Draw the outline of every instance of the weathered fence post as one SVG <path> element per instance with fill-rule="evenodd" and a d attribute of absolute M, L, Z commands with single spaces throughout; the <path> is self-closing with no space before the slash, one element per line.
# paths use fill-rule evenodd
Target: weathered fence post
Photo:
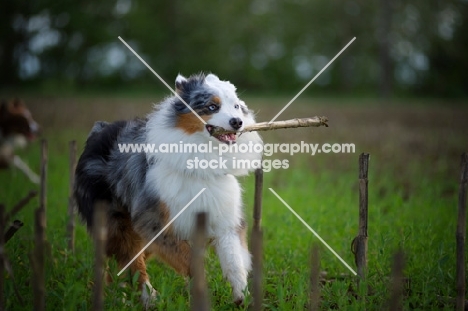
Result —
<path fill-rule="evenodd" d="M 261 229 L 262 205 L 263 179 L 263 169 L 260 168 L 255 171 L 255 184 L 254 205 L 253 214 L 254 224 L 253 224 L 251 245 L 253 258 L 252 268 L 253 278 L 253 310 L 257 311 L 262 310 L 263 294 L 262 278 L 263 262 L 263 233 Z"/>
<path fill-rule="evenodd" d="M 320 310 L 320 261 L 319 248 L 317 244 L 312 245 L 311 258 L 311 264 L 310 287 L 309 310 L 316 311 Z"/>
<path fill-rule="evenodd" d="M 105 248 L 107 237 L 107 223 L 106 204 L 102 202 L 97 202 L 94 207 L 93 223 L 92 228 L 95 250 L 95 259 L 94 278 L 93 301 L 92 310 L 99 311 L 104 310 L 104 302 L 103 298 L 104 290 L 105 257 Z"/>
<path fill-rule="evenodd" d="M 70 142 L 69 147 L 70 156 L 69 163 L 69 189 L 68 212 L 67 234 L 68 242 L 68 247 L 73 253 L 75 248 L 75 203 L 73 194 L 75 173 L 76 161 L 76 154 L 77 148 L 76 141 L 74 140 Z"/>
<path fill-rule="evenodd" d="M 367 266 L 367 254 L 368 224 L 368 174 L 369 154 L 362 153 L 359 158 L 359 230 L 358 235 L 353 242 L 354 248 L 355 258 L 356 266 L 357 264 L 358 283 L 362 280 L 366 280 Z"/>
<path fill-rule="evenodd" d="M 43 139 L 41 143 L 41 169 L 40 196 L 40 206 L 39 208 L 43 209 L 44 215 L 46 214 L 47 194 L 47 174 L 48 152 L 48 145 L 47 140 Z M 43 219 L 46 221 L 46 218 Z"/>
<path fill-rule="evenodd" d="M 33 302 L 34 310 L 38 310 L 40 311 L 45 310 L 45 268 L 44 264 L 45 250 L 45 233 L 46 223 L 45 210 L 40 207 L 35 210 L 35 245 L 34 252 L 32 257 L 33 277 Z"/>
<path fill-rule="evenodd" d="M 256 228 L 260 228 L 261 223 L 262 209 L 262 203 L 263 181 L 263 170 L 264 169 L 260 168 L 255 170 L 255 183 L 254 204 L 253 216 L 254 222 L 253 227 Z"/>
<path fill-rule="evenodd" d="M 24 225 L 22 221 L 18 220 L 14 220 L 14 222 L 13 222 L 5 233 L 4 236 L 4 243 L 6 244 L 20 228 Z"/>
<path fill-rule="evenodd" d="M 263 233 L 261 229 L 254 227 L 252 231 L 252 251 L 253 261 L 252 266 L 253 272 L 253 310 L 257 311 L 262 310 L 263 293 L 262 278 L 262 273 L 263 265 L 262 261 L 263 253 Z"/>
<path fill-rule="evenodd" d="M 389 300 L 387 304 L 388 306 L 388 310 L 395 311 L 403 310 L 403 305 L 402 307 L 403 300 L 404 278 L 403 274 L 404 264 L 404 252 L 400 250 L 395 253 L 393 263 L 392 272 L 392 276 L 390 288 L 390 292 L 391 292 Z"/>
<path fill-rule="evenodd" d="M 465 310 L 465 293 L 466 289 L 465 278 L 465 250 L 466 228 L 466 210 L 467 200 L 468 178 L 468 153 L 463 153 L 461 157 L 461 172 L 459 189 L 458 212 L 458 217 L 456 233 L 456 285 L 457 289 L 456 310 L 458 311 Z"/>
<path fill-rule="evenodd" d="M 4 290 L 4 282 L 5 276 L 4 278 L 5 270 L 5 249 L 4 247 L 5 243 L 4 238 L 4 234 L 3 230 L 4 230 L 6 224 L 5 220 L 5 206 L 2 204 L 0 204 L 0 228 L 2 228 L 0 232 L 0 311 L 4 311 L 6 307 L 5 303 Z"/>
<path fill-rule="evenodd" d="M 26 196 L 22 199 L 12 208 L 10 212 L 6 213 L 5 217 L 4 218 L 4 226 L 6 227 L 12 217 L 22 209 L 31 199 L 37 195 L 37 191 L 30 191 L 27 196 Z M 23 223 L 19 220 L 14 220 L 13 222 L 8 229 L 4 234 L 4 243 L 7 243 L 13 236 L 23 225 Z"/>
<path fill-rule="evenodd" d="M 194 310 L 201 311 L 210 310 L 210 306 L 205 276 L 204 260 L 205 258 L 205 248 L 207 241 L 207 213 L 198 213 L 196 217 L 196 223 L 191 258 L 191 265 L 190 269 L 193 280 L 192 279 L 191 296 L 191 309 Z"/>
<path fill-rule="evenodd" d="M 34 310 L 38 310 L 40 311 L 45 310 L 45 258 L 45 239 L 46 217 L 47 187 L 47 163 L 48 155 L 47 140 L 43 139 L 41 143 L 41 165 L 40 188 L 40 205 L 35 212 L 35 249 L 32 257 L 33 275 L 33 300 Z"/>
<path fill-rule="evenodd" d="M 5 220 L 5 226 L 9 221 L 9 220 L 25 206 L 26 206 L 29 201 L 37 195 L 37 191 L 33 190 L 29 192 L 27 196 L 26 196 L 22 199 L 12 208 L 10 212 L 6 213 Z"/>

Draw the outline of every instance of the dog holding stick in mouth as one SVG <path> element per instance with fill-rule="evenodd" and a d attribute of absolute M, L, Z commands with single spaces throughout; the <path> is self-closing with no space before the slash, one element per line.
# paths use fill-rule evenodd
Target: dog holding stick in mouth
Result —
<path fill-rule="evenodd" d="M 208 242 L 213 246 L 219 258 L 223 274 L 231 284 L 234 302 L 238 304 L 243 302 L 247 284 L 247 277 L 251 267 L 251 256 L 248 250 L 246 238 L 247 228 L 243 213 L 241 189 L 236 176 L 247 175 L 253 168 L 226 166 L 210 167 L 206 169 L 188 167 L 187 162 L 195 158 L 206 161 L 218 161 L 218 152 L 197 152 L 168 154 L 151 152 L 122 152 L 118 146 L 122 144 L 186 144 L 197 145 L 210 143 L 217 147 L 226 144 L 263 144 L 260 136 L 255 132 L 240 134 L 246 126 L 255 124 L 254 115 L 237 95 L 235 86 L 229 82 L 221 80 L 214 74 L 199 74 L 186 78 L 180 75 L 176 78 L 175 87 L 178 96 L 171 96 L 162 101 L 147 118 L 110 123 L 96 122 L 88 137 L 86 145 L 77 165 L 74 193 L 80 214 L 91 229 L 93 217 L 93 209 L 97 202 L 105 202 L 107 206 L 107 255 L 116 259 L 120 270 L 134 258 L 138 256 L 128 267 L 132 274 L 139 272 L 139 285 L 142 292 L 141 299 L 145 306 L 149 306 L 156 293 L 149 281 L 145 261 L 150 255 L 154 255 L 184 276 L 191 276 L 190 265 L 191 241 L 194 230 L 195 215 L 200 212 L 208 212 Z M 225 161 L 230 164 L 234 160 L 261 161 L 262 154 L 254 152 L 232 152 L 223 155 Z M 199 195 L 142 254 L 138 254 L 198 193 Z M 230 133 L 214 133 L 217 127 L 228 129 Z"/>

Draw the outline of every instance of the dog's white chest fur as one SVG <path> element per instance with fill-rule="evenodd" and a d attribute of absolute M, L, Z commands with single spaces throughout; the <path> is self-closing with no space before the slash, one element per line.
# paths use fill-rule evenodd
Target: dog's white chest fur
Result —
<path fill-rule="evenodd" d="M 148 173 L 148 177 L 157 189 L 161 201 L 165 203 L 169 209 L 171 220 L 204 188 L 206 188 L 173 223 L 174 232 L 182 239 L 190 240 L 194 227 L 195 215 L 200 212 L 208 212 L 208 231 L 209 238 L 213 238 L 225 232 L 234 230 L 239 226 L 242 215 L 241 198 L 241 189 L 237 180 L 234 176 L 228 174 L 211 178 L 202 179 L 195 177 L 186 176 L 164 165 L 155 165 Z"/>

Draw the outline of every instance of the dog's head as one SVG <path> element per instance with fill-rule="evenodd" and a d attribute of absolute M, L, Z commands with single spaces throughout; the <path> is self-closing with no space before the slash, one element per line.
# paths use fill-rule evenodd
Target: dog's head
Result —
<path fill-rule="evenodd" d="M 175 83 L 176 91 L 185 103 L 176 97 L 173 106 L 175 110 L 176 120 L 175 125 L 189 134 L 199 133 L 223 143 L 235 143 L 238 135 L 235 133 L 242 131 L 246 125 L 255 124 L 254 115 L 249 110 L 244 102 L 237 97 L 235 86 L 229 82 L 220 80 L 216 75 L 212 74 L 205 75 L 200 74 L 186 78 L 180 75 L 177 78 Z M 212 136 L 213 130 L 217 127 L 221 127 L 228 131 L 234 131 L 231 133 Z M 192 110 L 196 112 L 206 123 L 206 125 L 202 123 Z M 187 108 L 187 103 L 191 108 Z"/>
<path fill-rule="evenodd" d="M 2 136 L 6 137 L 10 136 L 21 135 L 29 140 L 33 140 L 39 132 L 39 125 L 34 121 L 30 112 L 26 107 L 24 103 L 20 99 L 16 98 L 14 100 L 7 102 L 3 100 L 0 104 L 0 129 Z"/>

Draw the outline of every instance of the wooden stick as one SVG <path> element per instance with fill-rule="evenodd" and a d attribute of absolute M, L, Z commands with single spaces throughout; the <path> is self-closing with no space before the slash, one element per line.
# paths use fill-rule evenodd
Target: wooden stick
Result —
<path fill-rule="evenodd" d="M 69 189 L 68 212 L 67 233 L 68 243 L 68 247 L 74 254 L 75 244 L 75 202 L 73 194 L 74 188 L 74 183 L 76 163 L 76 154 L 77 148 L 76 141 L 74 140 L 70 142 L 69 147 L 70 156 L 69 163 Z"/>
<path fill-rule="evenodd" d="M 5 219 L 5 224 L 8 223 L 11 218 L 15 215 L 25 206 L 26 206 L 29 201 L 37 195 L 37 191 L 33 190 L 32 190 L 11 209 L 11 211 L 6 214 Z"/>
<path fill-rule="evenodd" d="M 362 153 L 359 158 L 359 230 L 358 235 L 355 239 L 354 243 L 355 247 L 355 260 L 357 267 L 357 273 L 359 277 L 358 282 L 366 279 L 367 261 L 368 217 L 368 174 L 369 154 Z"/>
<path fill-rule="evenodd" d="M 4 235 L 4 243 L 6 244 L 20 228 L 24 225 L 22 221 L 18 220 L 14 220 L 14 221 Z"/>
<path fill-rule="evenodd" d="M 210 310 L 210 305 L 205 276 L 204 262 L 205 256 L 205 248 L 207 240 L 207 213 L 197 213 L 195 231 L 192 249 L 191 252 L 191 265 L 190 269 L 193 280 L 192 279 L 191 296 L 191 310 L 203 311 Z"/>
<path fill-rule="evenodd" d="M 262 213 L 262 203 L 263 181 L 263 170 L 264 169 L 260 168 L 255 170 L 255 186 L 254 201 L 253 218 L 254 222 L 253 227 L 258 229 L 259 230 L 260 229 Z"/>
<path fill-rule="evenodd" d="M 6 307 L 5 302 L 4 292 L 5 268 L 5 243 L 3 233 L 3 228 L 5 228 L 5 206 L 2 204 L 0 204 L 0 228 L 2 228 L 2 231 L 0 233 L 0 311 L 4 311 Z"/>
<path fill-rule="evenodd" d="M 314 116 L 316 117 L 304 118 L 297 118 L 289 120 L 270 122 L 263 122 L 254 124 L 246 127 L 241 133 L 247 132 L 258 131 L 267 131 L 271 130 L 292 128 L 305 127 L 318 127 L 323 126 L 328 127 L 328 118 L 323 116 L 322 117 Z M 235 133 L 232 131 L 228 131 L 221 127 L 213 127 L 213 130 L 209 132 L 213 137 L 213 135 L 217 136 L 222 134 L 231 133 Z"/>
<path fill-rule="evenodd" d="M 104 285 L 105 263 L 105 249 L 107 234 L 106 204 L 102 202 L 95 203 L 93 214 L 93 223 L 92 228 L 95 250 L 94 284 L 93 293 L 93 299 L 92 310 L 99 311 L 104 309 Z"/>
<path fill-rule="evenodd" d="M 34 310 L 38 310 L 40 311 L 45 310 L 45 279 L 44 262 L 45 240 L 45 229 L 46 225 L 45 214 L 45 210 L 42 208 L 37 208 L 35 212 L 35 242 L 34 255 L 32 256 L 33 278 L 33 302 Z"/>
<path fill-rule="evenodd" d="M 40 208 L 43 209 L 45 215 L 46 212 L 47 194 L 47 173 L 48 151 L 48 147 L 47 140 L 43 139 L 41 145 L 41 170 L 40 197 Z M 44 215 L 44 220 L 46 221 L 45 217 Z"/>
<path fill-rule="evenodd" d="M 466 227 L 466 210 L 467 200 L 468 178 L 468 152 L 461 155 L 461 172 L 459 189 L 458 212 L 458 219 L 456 233 L 456 277 L 457 297 L 456 310 L 460 311 L 465 309 L 465 286 L 466 288 L 465 279 L 465 249 Z"/>
<path fill-rule="evenodd" d="M 320 310 L 320 286 L 319 288 L 320 282 L 320 261 L 319 248 L 317 244 L 314 244 L 312 248 L 311 257 L 311 264 L 310 287 L 310 293 L 309 310 L 316 311 Z"/>
<path fill-rule="evenodd" d="M 404 264 L 404 256 L 403 252 L 399 249 L 394 256 L 392 271 L 392 279 L 390 289 L 391 294 L 389 300 L 387 304 L 388 310 L 395 311 L 403 310 L 402 302 L 403 298 L 404 280 L 403 274 Z"/>
<path fill-rule="evenodd" d="M 258 311 L 262 310 L 263 296 L 262 272 L 263 270 L 263 232 L 259 226 L 254 226 L 252 232 L 252 241 L 251 245 L 252 249 L 253 263 L 252 267 L 253 271 L 253 310 Z"/>

